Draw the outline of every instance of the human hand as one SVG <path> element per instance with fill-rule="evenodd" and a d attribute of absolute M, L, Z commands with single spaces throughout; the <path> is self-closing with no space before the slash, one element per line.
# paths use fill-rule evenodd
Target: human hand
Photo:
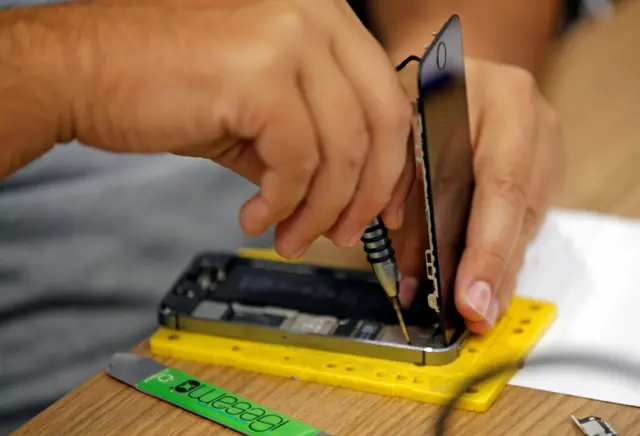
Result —
<path fill-rule="evenodd" d="M 260 191 L 243 205 L 240 215 L 241 226 L 248 235 L 258 235 L 276 224 L 276 250 L 285 257 L 299 257 L 318 236 L 325 234 L 340 247 L 357 245 L 364 229 L 378 213 L 392 229 L 402 221 L 402 208 L 414 178 L 406 147 L 412 109 L 388 57 L 344 1 L 272 1 L 226 2 L 202 0 L 177 1 L 169 0 L 128 2 L 116 0 L 95 0 L 67 7 L 82 11 L 82 21 L 66 34 L 65 42 L 76 50 L 66 49 L 64 60 L 74 59 L 74 65 L 63 65 L 71 100 L 65 109 L 67 130 L 85 144 L 116 152 L 167 153 L 208 158 L 238 173 L 260 187 Z"/>
<path fill-rule="evenodd" d="M 468 58 L 465 63 L 471 134 L 474 157 L 475 187 L 465 249 L 456 276 L 454 294 L 456 307 L 465 320 L 469 330 L 476 333 L 485 333 L 491 328 L 508 307 L 513 295 L 518 273 L 522 265 L 527 246 L 538 230 L 554 188 L 558 185 L 563 167 L 563 152 L 559 127 L 555 112 L 541 94 L 533 77 L 525 70 L 507 65 Z M 406 219 L 401 229 L 392 235 L 403 280 L 400 286 L 400 300 L 407 305 L 414 297 L 418 278 L 424 276 L 425 229 L 423 189 L 417 178 L 407 203 Z"/>

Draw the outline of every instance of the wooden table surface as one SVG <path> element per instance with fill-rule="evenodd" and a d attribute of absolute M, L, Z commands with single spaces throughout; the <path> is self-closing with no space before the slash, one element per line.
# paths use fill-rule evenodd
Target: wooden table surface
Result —
<path fill-rule="evenodd" d="M 560 48 L 557 62 L 547 86 L 547 93 L 558 109 L 564 126 L 569 164 L 565 188 L 555 201 L 558 206 L 593 210 L 640 218 L 640 27 L 640 1 L 628 1 L 621 6 L 617 17 L 610 21 L 586 25 L 567 39 Z M 330 432 L 334 435 L 433 435 L 433 424 L 439 411 L 437 407 L 407 400 L 390 398 L 221 367 L 213 367 L 191 362 L 159 359 L 240 395 Z M 146 396 L 101 374 L 96 376 L 42 413 L 15 434 L 93 435 L 190 435 L 211 434 L 230 435 L 234 433 Z M 514 387 L 508 387 L 489 412 L 482 414 L 455 411 L 448 435 L 579 435 L 569 418 L 572 413 L 581 416 L 594 414 L 605 418 L 623 435 L 640 434 L 640 409 Z M 326 247 L 319 247 L 310 256 L 326 256 Z M 147 352 L 146 344 L 141 344 L 136 351 Z"/>

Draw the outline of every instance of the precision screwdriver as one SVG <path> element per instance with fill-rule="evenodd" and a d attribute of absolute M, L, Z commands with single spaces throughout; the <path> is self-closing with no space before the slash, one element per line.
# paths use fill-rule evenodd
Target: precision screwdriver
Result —
<path fill-rule="evenodd" d="M 389 238 L 387 229 L 380 217 L 376 217 L 366 229 L 361 239 L 367 256 L 367 260 L 372 267 L 373 271 L 382 287 L 390 300 L 396 313 L 401 329 L 407 343 L 411 346 L 411 341 L 408 330 L 403 317 L 398 295 L 400 277 L 395 257 L 395 252 L 392 246 Z"/>

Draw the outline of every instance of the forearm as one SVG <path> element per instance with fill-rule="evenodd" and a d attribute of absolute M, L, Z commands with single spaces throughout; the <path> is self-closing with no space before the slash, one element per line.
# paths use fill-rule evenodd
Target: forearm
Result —
<path fill-rule="evenodd" d="M 56 7 L 25 7 L 0 11 L 0 181 L 49 150 L 64 134 L 61 110 L 64 90 L 60 85 L 59 73 L 62 69 L 57 67 L 64 59 L 61 43 L 61 34 L 57 31 L 54 17 L 57 13 Z"/>
<path fill-rule="evenodd" d="M 430 42 L 434 32 L 438 31 L 450 15 L 457 14 L 461 17 L 465 54 L 472 56 L 517 65 L 534 72 L 540 69 L 555 38 L 558 20 L 562 11 L 562 0 L 452 0 L 444 1 L 422 0 L 367 0 L 369 20 L 373 31 L 395 61 L 399 62 L 410 54 L 420 54 L 424 46 Z"/>

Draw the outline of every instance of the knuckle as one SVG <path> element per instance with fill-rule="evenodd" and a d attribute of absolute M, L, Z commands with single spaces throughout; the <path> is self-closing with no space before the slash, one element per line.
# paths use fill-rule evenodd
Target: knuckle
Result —
<path fill-rule="evenodd" d="M 287 62 L 302 50 L 308 27 L 308 21 L 304 13 L 295 4 L 295 2 L 283 1 L 270 2 L 271 7 L 262 19 L 262 30 L 261 37 L 256 39 L 252 40 L 253 47 L 261 46 L 262 58 L 266 59 L 264 63 L 266 67 L 276 67 L 280 63 Z"/>
<path fill-rule="evenodd" d="M 296 186 L 290 186 L 291 189 L 296 189 L 301 185 L 307 186 L 318 168 L 320 160 L 319 154 L 315 148 L 307 147 L 298 150 L 294 153 L 290 153 L 289 156 L 291 163 L 286 170 L 286 178 L 288 182 L 293 184 Z"/>
<path fill-rule="evenodd" d="M 509 259 L 507 253 L 496 246 L 497 247 L 485 247 L 478 249 L 478 254 L 480 259 L 484 259 L 483 263 L 487 264 L 491 266 L 490 270 L 497 271 L 505 271 L 509 264 Z"/>
<path fill-rule="evenodd" d="M 304 15 L 298 10 L 296 8 L 290 7 L 288 10 L 280 14 L 277 19 L 278 33 L 288 42 L 300 41 L 300 38 L 304 36 L 306 27 L 306 20 Z"/>
<path fill-rule="evenodd" d="M 288 44 L 297 43 L 302 41 L 309 27 L 309 20 L 303 9 L 295 2 L 284 0 L 272 2 L 273 7 L 269 22 L 269 29 L 272 35 L 276 36 L 280 42 Z"/>
<path fill-rule="evenodd" d="M 369 136 L 365 127 L 361 126 L 360 128 L 353 130 L 353 139 L 348 144 L 344 144 L 340 147 L 341 163 L 347 167 L 349 171 L 359 171 L 363 166 L 366 160 L 369 149 Z"/>
<path fill-rule="evenodd" d="M 522 208 L 520 207 L 525 207 L 529 193 L 527 188 L 524 183 L 517 181 L 513 176 L 501 176 L 493 179 L 491 183 L 494 192 L 498 195 L 505 199 L 515 207 Z"/>
<path fill-rule="evenodd" d="M 373 109 L 377 111 L 372 124 L 392 137 L 404 136 L 408 136 L 410 129 L 412 117 L 412 107 L 408 100 L 399 98 L 398 101 L 380 105 L 378 108 Z"/>
<path fill-rule="evenodd" d="M 294 172 L 298 179 L 307 180 L 311 178 L 318 166 L 320 161 L 320 157 L 318 151 L 314 148 L 309 148 L 301 152 L 298 161 L 293 165 L 294 169 Z"/>

